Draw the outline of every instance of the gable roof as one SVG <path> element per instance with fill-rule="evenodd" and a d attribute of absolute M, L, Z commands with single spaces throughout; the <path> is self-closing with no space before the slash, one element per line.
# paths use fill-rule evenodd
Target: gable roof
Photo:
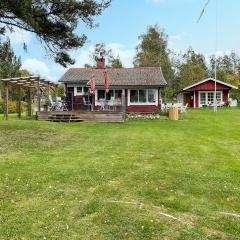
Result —
<path fill-rule="evenodd" d="M 201 81 L 194 84 L 188 86 L 182 89 L 184 90 L 188 90 L 192 88 L 208 81 L 212 81 L 214 82 L 216 81 L 218 83 L 233 89 L 237 89 L 239 88 L 235 86 L 225 82 L 218 80 L 213 79 L 215 78 L 209 78 L 205 79 Z"/>
<path fill-rule="evenodd" d="M 113 86 L 166 86 L 167 83 L 163 75 L 160 67 L 141 67 L 137 68 L 111 68 L 107 69 L 109 73 L 110 85 Z M 60 78 L 59 82 L 68 83 L 82 83 L 82 81 L 90 80 L 92 75 L 95 74 L 95 82 L 96 86 L 104 86 L 104 73 L 105 69 L 83 68 L 71 68 Z"/>

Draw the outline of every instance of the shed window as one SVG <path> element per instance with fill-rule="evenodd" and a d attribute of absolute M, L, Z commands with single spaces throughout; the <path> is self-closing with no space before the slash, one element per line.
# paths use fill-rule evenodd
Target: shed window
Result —
<path fill-rule="evenodd" d="M 214 91 L 207 91 L 205 92 L 200 92 L 200 103 L 201 105 L 210 106 L 214 104 L 214 98 L 215 94 Z M 221 91 L 217 91 L 216 94 L 216 98 L 217 102 L 221 102 L 222 100 L 222 93 Z"/>
<path fill-rule="evenodd" d="M 214 93 L 213 92 L 209 92 L 208 95 L 208 104 L 210 104 L 214 103 Z"/>

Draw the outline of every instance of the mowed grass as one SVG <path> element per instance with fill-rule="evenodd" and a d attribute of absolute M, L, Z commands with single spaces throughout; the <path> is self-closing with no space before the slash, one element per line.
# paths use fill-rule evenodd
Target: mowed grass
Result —
<path fill-rule="evenodd" d="M 165 120 L 129 121 L 124 124 L 56 123 L 12 119 L 8 121 L 0 120 L 0 239 L 92 239 L 148 239 L 240 239 L 240 109 L 221 109 L 216 114 L 207 108 L 203 110 L 189 110 L 182 120 L 175 122 Z"/>

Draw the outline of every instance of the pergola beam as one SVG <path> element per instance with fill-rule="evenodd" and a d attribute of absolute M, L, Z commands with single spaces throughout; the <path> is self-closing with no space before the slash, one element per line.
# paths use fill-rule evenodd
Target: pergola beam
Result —
<path fill-rule="evenodd" d="M 48 93 L 50 89 L 54 90 L 57 85 L 50 81 L 36 76 L 29 76 L 27 77 L 17 77 L 11 78 L 1 79 L 3 83 L 4 89 L 4 117 L 7 121 L 8 119 L 8 106 L 9 90 L 9 86 L 14 86 L 17 90 L 17 112 L 19 119 L 21 116 L 21 89 L 26 89 L 28 93 L 28 116 L 32 116 L 32 97 L 33 89 L 37 89 L 38 107 L 38 111 L 40 111 L 40 104 L 41 98 L 40 94 L 42 89 L 47 89 Z"/>

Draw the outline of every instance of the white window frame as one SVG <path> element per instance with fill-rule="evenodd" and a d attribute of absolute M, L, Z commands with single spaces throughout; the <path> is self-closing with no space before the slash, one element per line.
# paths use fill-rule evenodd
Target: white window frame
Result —
<path fill-rule="evenodd" d="M 214 95 L 215 91 L 199 91 L 198 97 L 199 99 L 198 98 L 199 102 L 198 100 L 199 104 L 199 107 L 202 107 L 203 103 L 202 105 L 200 101 L 201 100 L 200 95 L 202 94 L 200 93 L 205 93 L 205 102 L 208 107 L 208 93 L 213 93 Z M 223 102 L 223 91 L 216 91 L 216 93 L 220 93 L 221 97 L 221 100 L 219 101 Z"/>
<path fill-rule="evenodd" d="M 105 91 L 105 95 L 104 98 L 106 101 L 106 91 L 103 89 L 96 89 L 95 92 L 95 106 L 101 106 L 101 102 L 98 101 L 98 90 L 102 90 Z M 124 93 L 124 89 L 111 89 L 109 90 L 113 90 L 113 96 L 115 100 L 116 96 L 116 92 L 114 91 L 118 91 L 121 90 L 122 92 L 122 96 Z"/>
<path fill-rule="evenodd" d="M 159 93 L 158 89 L 152 88 L 147 89 L 128 89 L 128 106 L 132 106 L 145 105 L 158 106 Z M 134 102 L 134 103 L 130 101 L 130 91 L 132 90 L 146 90 L 146 94 L 147 102 L 136 102 L 138 103 Z M 155 102 L 148 102 L 148 90 L 150 89 L 151 90 L 155 90 Z"/>
<path fill-rule="evenodd" d="M 74 86 L 74 96 L 83 96 L 87 94 L 87 92 L 84 92 L 84 88 L 89 88 L 86 86 Z M 77 88 L 78 88 L 81 87 L 82 88 L 82 92 L 80 93 L 77 92 Z"/>

